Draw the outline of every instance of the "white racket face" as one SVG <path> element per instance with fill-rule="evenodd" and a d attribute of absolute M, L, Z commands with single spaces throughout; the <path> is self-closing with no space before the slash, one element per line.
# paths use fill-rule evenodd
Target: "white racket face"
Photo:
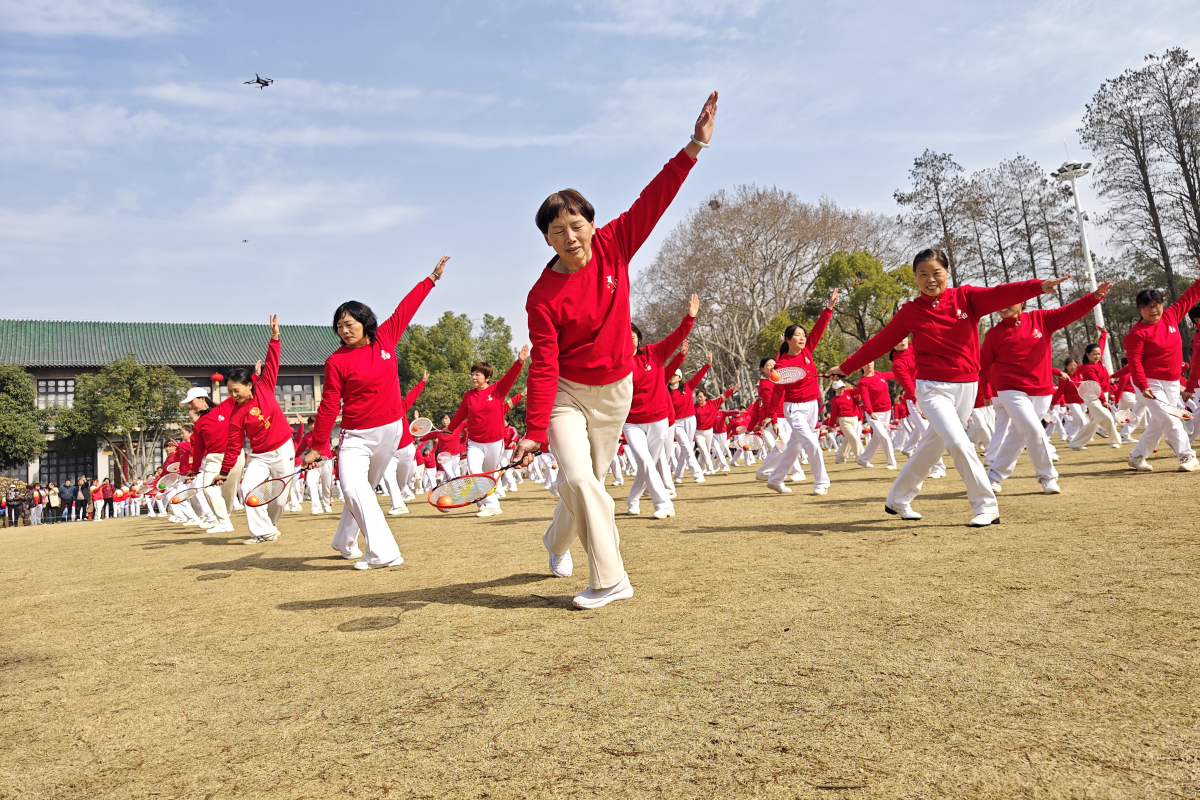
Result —
<path fill-rule="evenodd" d="M 409 427 L 410 433 L 415 437 L 419 438 L 424 436 L 434 429 L 434 425 L 432 421 L 424 417 L 420 417 L 412 421 Z"/>
<path fill-rule="evenodd" d="M 1132 421 L 1134 419 L 1134 415 L 1129 411 L 1125 409 L 1120 409 L 1113 415 L 1116 422 L 1120 424 L 1125 424 Z"/>
<path fill-rule="evenodd" d="M 193 487 L 180 492 L 172 497 L 170 502 L 173 504 L 178 504 L 191 499 L 200 493 L 200 489 Z"/>
<path fill-rule="evenodd" d="M 1085 403 L 1089 403 L 1099 399 L 1101 395 L 1101 388 L 1097 381 L 1087 380 L 1080 383 L 1078 390 L 1080 397 Z"/>
<path fill-rule="evenodd" d="M 457 477 L 435 487 L 428 495 L 428 502 L 438 508 L 444 509 L 461 507 L 477 502 L 492 493 L 497 485 L 496 476 L 490 475 L 469 475 Z M 449 498 L 449 503 L 443 502 L 439 504 L 440 498 Z"/>
<path fill-rule="evenodd" d="M 807 373 L 802 367 L 794 366 L 786 366 L 775 369 L 775 373 L 780 377 L 773 382 L 779 385 L 786 385 L 794 383 L 806 377 Z"/>
<path fill-rule="evenodd" d="M 762 437 L 756 434 L 749 434 L 744 437 L 744 445 L 748 447 L 751 450 L 756 450 L 761 449 L 764 445 L 764 441 Z"/>
<path fill-rule="evenodd" d="M 253 489 L 245 495 L 245 504 L 254 507 L 265 506 L 279 497 L 286 491 L 290 479 L 280 478 L 268 480 Z"/>
<path fill-rule="evenodd" d="M 168 473 L 178 473 L 180 469 L 180 462 L 174 462 L 166 466 L 165 471 Z"/>
<path fill-rule="evenodd" d="M 155 484 L 156 488 L 161 491 L 165 490 L 175 485 L 180 479 L 179 473 L 169 473 L 162 476 Z"/>
<path fill-rule="evenodd" d="M 1163 411 L 1169 415 L 1179 419 L 1188 420 L 1192 419 L 1192 415 L 1184 409 L 1178 407 L 1167 403 L 1164 403 L 1160 401 L 1159 404 Z"/>

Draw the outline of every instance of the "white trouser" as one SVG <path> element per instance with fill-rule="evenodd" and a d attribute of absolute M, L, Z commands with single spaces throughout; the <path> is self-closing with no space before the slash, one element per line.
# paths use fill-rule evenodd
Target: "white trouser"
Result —
<path fill-rule="evenodd" d="M 843 439 L 835 455 L 835 463 L 844 463 L 852 458 L 856 460 L 861 457 L 864 448 L 858 433 L 858 419 L 854 417 L 839 417 L 837 420 Z"/>
<path fill-rule="evenodd" d="M 726 471 L 730 468 L 728 436 L 726 432 L 713 433 L 713 445 L 712 450 L 717 463 L 722 470 Z"/>
<path fill-rule="evenodd" d="M 203 490 L 206 483 L 202 469 L 189 484 L 190 488 L 200 489 L 201 491 L 194 496 L 191 501 L 198 517 L 211 522 L 216 522 L 216 517 L 207 500 L 207 492 Z"/>
<path fill-rule="evenodd" d="M 150 502 L 156 503 L 157 505 L 160 516 L 168 516 L 166 504 L 162 495 L 160 495 L 156 498 L 155 498 Z"/>
<path fill-rule="evenodd" d="M 777 436 L 771 423 L 764 424 L 759 432 L 764 444 L 759 453 L 762 463 L 756 471 L 756 478 L 769 480 L 777 468 L 784 451 L 776 449 Z M 780 478 L 780 483 L 787 478 L 785 476 Z M 779 426 L 779 419 L 774 423 Z"/>
<path fill-rule="evenodd" d="M 412 492 L 416 471 L 416 447 L 415 442 L 411 442 L 407 445 L 397 450 L 396 457 L 398 464 L 396 469 L 397 481 L 400 488 L 402 498 L 408 498 Z"/>
<path fill-rule="evenodd" d="M 1161 438 L 1165 437 L 1169 446 L 1182 461 L 1195 455 L 1182 420 L 1162 410 L 1162 404 L 1180 406 L 1180 382 L 1147 379 L 1148 385 L 1155 395 L 1155 400 L 1146 399 L 1145 403 L 1149 416 L 1145 429 L 1137 444 L 1131 452 L 1131 456 L 1138 455 L 1149 457 Z"/>
<path fill-rule="evenodd" d="M 865 449 L 859 459 L 864 462 L 869 462 L 878 450 L 882 447 L 888 466 L 896 466 L 895 449 L 890 430 L 891 410 L 871 413 L 871 437 L 867 444 Z"/>
<path fill-rule="evenodd" d="M 713 429 L 696 430 L 696 442 L 698 446 L 700 463 L 702 468 L 705 472 L 712 472 L 714 468 L 711 454 L 713 438 Z"/>
<path fill-rule="evenodd" d="M 672 423 L 668 423 L 662 450 L 658 460 L 657 465 L 663 483 L 669 494 L 675 494 L 675 487 L 671 465 L 671 460 L 675 450 L 675 443 L 676 429 Z"/>
<path fill-rule="evenodd" d="M 392 562 L 401 554 L 373 489 L 382 479 L 397 449 L 405 422 L 403 418 L 375 428 L 352 430 L 343 429 L 338 461 L 338 477 L 345 504 L 332 545 L 344 555 L 349 556 L 354 549 L 359 532 L 363 533 L 365 541 L 364 560 L 369 564 L 384 564 Z"/>
<path fill-rule="evenodd" d="M 460 474 L 459 470 L 460 456 L 456 454 L 439 453 L 437 459 L 448 480 L 456 477 Z"/>
<path fill-rule="evenodd" d="M 1068 433 L 1071 438 L 1087 425 L 1087 420 L 1083 405 L 1078 403 L 1071 403 L 1067 405 L 1068 414 L 1064 428 Z"/>
<path fill-rule="evenodd" d="M 908 404 L 910 412 L 910 418 L 916 430 L 916 439 L 910 439 L 908 450 L 913 454 L 920 443 L 930 432 L 930 426 L 928 420 L 923 416 L 917 403 L 913 400 L 908 400 Z M 930 471 L 945 474 L 946 470 L 944 460 L 940 457 Z"/>
<path fill-rule="evenodd" d="M 959 383 L 918 380 L 916 386 L 918 406 L 928 425 L 928 431 L 922 438 L 914 454 L 900 471 L 888 494 L 887 503 L 894 508 L 898 505 L 909 505 L 921 491 L 923 482 L 941 456 L 948 450 L 966 487 L 968 499 L 975 515 L 989 514 L 999 516 L 998 503 L 974 447 L 967 437 L 964 426 L 972 411 L 978 386 L 977 382 Z"/>
<path fill-rule="evenodd" d="M 321 513 L 326 509 L 322 506 L 326 505 L 323 483 L 323 473 L 327 471 L 330 475 L 330 484 L 332 473 L 332 462 L 325 458 L 315 467 L 306 471 L 303 477 L 310 496 L 310 509 L 313 514 Z"/>
<path fill-rule="evenodd" d="M 984 453 L 983 460 L 985 464 L 995 463 L 997 453 L 1001 450 L 1008 436 L 1017 435 L 1015 430 L 1012 426 L 1007 411 L 1003 405 L 992 403 L 994 423 L 991 436 Z"/>
<path fill-rule="evenodd" d="M 397 471 L 399 464 L 399 460 L 398 456 L 394 454 L 390 460 L 388 465 L 384 472 L 381 482 L 385 495 L 390 498 L 391 509 L 394 510 L 401 508 L 403 504 L 400 487 L 397 477 Z"/>
<path fill-rule="evenodd" d="M 241 452 L 227 479 L 223 486 L 206 486 L 220 473 L 220 469 L 225 453 L 211 453 L 206 455 L 202 465 L 201 477 L 205 486 L 203 490 L 218 526 L 231 525 L 229 510 L 232 506 L 245 465 L 245 456 Z"/>
<path fill-rule="evenodd" d="M 182 519 L 188 521 L 194 520 L 198 518 L 191 503 L 186 501 L 177 503 L 172 501 L 176 496 L 187 488 L 187 484 L 182 480 L 175 483 L 164 495 L 171 513 L 174 518 Z"/>
<path fill-rule="evenodd" d="M 1119 400 L 1118 407 L 1131 413 L 1134 417 L 1122 426 L 1122 437 L 1130 438 L 1133 431 L 1140 425 L 1144 424 L 1148 413 L 1147 409 L 1140 394 L 1136 395 L 1131 392 L 1122 392 Z"/>
<path fill-rule="evenodd" d="M 968 433 L 968 439 L 986 452 L 996 430 L 987 407 L 972 408 Z"/>
<path fill-rule="evenodd" d="M 696 417 L 692 415 L 676 419 L 675 427 L 676 461 L 674 477 L 677 481 L 681 479 L 685 469 L 690 469 L 693 479 L 702 478 L 703 474 L 695 455 L 694 443 L 696 432 Z"/>
<path fill-rule="evenodd" d="M 668 437 L 669 426 L 666 418 L 650 423 L 625 423 L 622 429 L 628 449 L 632 454 L 637 466 L 637 472 L 632 482 L 627 500 L 627 509 L 632 510 L 637 508 L 643 493 L 648 492 L 656 511 L 673 507 L 669 491 L 657 466 L 661 459 Z"/>
<path fill-rule="evenodd" d="M 802 453 L 806 454 L 813 473 L 813 488 L 827 488 L 831 483 L 823 461 L 823 455 L 816 432 L 818 424 L 819 400 L 800 403 L 784 402 L 783 410 L 788 422 L 790 433 L 786 448 L 779 455 L 777 463 L 779 465 L 773 473 L 771 483 L 781 486 L 787 477 L 785 465 L 792 465 L 798 469 L 798 458 Z"/>
<path fill-rule="evenodd" d="M 473 440 L 468 440 L 467 458 L 469 475 L 490 472 L 503 466 L 504 440 L 489 442 L 477 442 Z M 480 509 L 494 509 L 500 507 L 498 493 L 500 487 L 497 485 L 497 491 L 480 500 L 477 504 Z"/>
<path fill-rule="evenodd" d="M 1110 411 L 1097 399 L 1086 404 L 1088 412 L 1088 422 L 1071 439 L 1070 446 L 1076 448 L 1086 446 L 1091 440 L 1096 432 L 1103 427 L 1110 437 L 1110 445 L 1120 445 L 1120 433 L 1115 420 Z"/>
<path fill-rule="evenodd" d="M 1012 475 L 1022 449 L 1028 453 L 1036 475 L 1041 483 L 1058 478 L 1058 474 L 1053 464 L 1051 446 L 1041 420 L 1049 411 L 1052 395 L 1030 396 L 1024 392 L 1013 390 L 1001 390 L 993 401 L 1003 409 L 1008 421 L 1009 429 L 1000 448 L 996 452 L 987 475 L 991 482 L 1000 483 Z"/>
<path fill-rule="evenodd" d="M 436 487 L 436 468 L 427 466 L 423 467 L 422 478 L 422 489 L 427 492 L 430 491 Z"/>
<path fill-rule="evenodd" d="M 287 477 L 294 473 L 294 444 L 290 439 L 277 449 L 262 453 L 252 453 L 247 456 L 241 482 L 244 493 L 248 493 L 267 480 Z M 264 506 L 244 506 L 251 535 L 258 537 L 265 536 L 277 531 L 276 525 L 288 499 L 288 491 Z"/>

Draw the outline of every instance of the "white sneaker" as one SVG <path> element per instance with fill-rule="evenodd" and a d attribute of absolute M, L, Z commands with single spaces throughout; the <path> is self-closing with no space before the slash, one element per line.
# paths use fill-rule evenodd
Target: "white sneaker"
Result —
<path fill-rule="evenodd" d="M 1044 494 L 1060 494 L 1061 490 L 1056 480 L 1050 479 L 1042 483 Z"/>
<path fill-rule="evenodd" d="M 573 571 L 573 561 L 569 550 L 560 557 L 552 552 L 549 553 L 549 568 L 552 575 L 561 578 L 567 578 L 571 576 Z"/>
<path fill-rule="evenodd" d="M 1056 453 L 1052 453 L 1051 458 L 1052 462 L 1056 462 L 1060 460 L 1060 456 Z"/>
<path fill-rule="evenodd" d="M 630 508 L 627 508 L 627 514 L 634 516 L 640 515 L 640 507 L 634 507 Z"/>
<path fill-rule="evenodd" d="M 856 459 L 856 463 L 861 467 L 866 468 L 872 468 L 875 466 L 868 461 L 866 462 Z"/>
<path fill-rule="evenodd" d="M 344 554 L 335 546 L 331 545 L 331 548 L 337 552 L 345 559 L 350 560 L 354 560 L 362 558 L 363 554 L 361 550 L 358 547 L 356 542 L 354 546 L 349 554 Z"/>
<path fill-rule="evenodd" d="M 776 484 L 772 482 L 767 482 L 767 488 L 777 493 L 783 494 L 793 492 L 788 486 L 780 484 Z"/>
<path fill-rule="evenodd" d="M 318 507 L 314 507 L 311 512 L 313 515 L 317 515 L 325 513 L 322 509 Z"/>
<path fill-rule="evenodd" d="M 333 511 L 332 507 L 330 506 L 326 506 L 324 510 L 324 513 L 332 513 Z"/>
<path fill-rule="evenodd" d="M 811 491 L 811 495 L 815 495 L 822 496 L 827 494 L 827 487 L 821 486 L 817 486 Z"/>
<path fill-rule="evenodd" d="M 243 541 L 243 544 L 250 545 L 260 544 L 277 540 L 281 532 L 275 531 L 262 536 L 253 536 Z"/>
<path fill-rule="evenodd" d="M 585 609 L 593 609 L 602 607 L 617 600 L 632 598 L 634 593 L 627 575 L 625 575 L 620 583 L 613 587 L 605 589 L 586 589 L 575 597 L 572 602 L 576 608 Z"/>
<path fill-rule="evenodd" d="M 675 517 L 675 513 L 674 506 L 656 510 L 652 515 L 653 518 L 659 520 L 671 517 Z"/>
<path fill-rule="evenodd" d="M 231 533 L 235 532 L 234 526 L 230 523 L 226 524 L 221 524 L 215 525 L 208 530 L 209 533 L 219 534 L 222 533 Z"/>
<path fill-rule="evenodd" d="M 992 481 L 990 484 L 993 493 L 997 494 L 1002 492 L 1002 484 L 998 482 Z"/>
<path fill-rule="evenodd" d="M 189 519 L 182 523 L 185 526 L 201 526 L 201 521 L 197 519 Z"/>
<path fill-rule="evenodd" d="M 939 479 L 944 478 L 946 474 L 946 470 L 938 470 L 931 473 L 928 477 L 931 479 Z"/>
<path fill-rule="evenodd" d="M 894 507 L 885 503 L 885 512 L 890 515 L 898 515 L 903 520 L 914 521 L 923 518 L 919 513 L 914 511 L 911 506 L 898 504 Z"/>
<path fill-rule="evenodd" d="M 1084 445 L 1077 446 L 1072 444 L 1069 445 L 1070 449 L 1077 451 L 1082 451 L 1088 448 Z"/>
<path fill-rule="evenodd" d="M 491 508 L 483 508 L 474 516 L 479 517 L 493 517 L 502 514 L 502 509 L 498 507 Z"/>
<path fill-rule="evenodd" d="M 216 526 L 216 521 L 203 520 L 199 522 L 199 526 L 203 529 L 208 530 Z"/>
<path fill-rule="evenodd" d="M 770 480 L 769 475 L 764 474 L 760 473 L 756 473 L 755 478 L 756 481 L 767 482 Z"/>
<path fill-rule="evenodd" d="M 697 477 L 696 477 L 694 481 L 695 483 L 700 484 L 706 483 L 706 478 L 702 475 Z"/>
<path fill-rule="evenodd" d="M 974 516 L 968 523 L 968 527 L 987 527 L 987 526 L 1000 523 L 1000 518 L 998 513 L 994 514 L 990 513 L 985 513 Z"/>
<path fill-rule="evenodd" d="M 356 561 L 353 567 L 358 570 L 364 570 L 384 568 L 401 565 L 405 562 L 402 556 L 399 556 L 391 562 L 376 564 L 371 564 L 364 560 Z"/>
<path fill-rule="evenodd" d="M 1193 455 L 1181 461 L 1177 470 L 1180 471 L 1193 472 L 1200 468 L 1200 461 L 1198 461 L 1195 455 Z"/>
<path fill-rule="evenodd" d="M 1149 472 L 1153 471 L 1152 465 L 1147 462 L 1145 456 L 1131 454 L 1127 460 L 1128 465 L 1132 468 L 1140 472 Z"/>
<path fill-rule="evenodd" d="M 895 463 L 891 463 L 886 465 L 886 469 L 889 470 L 893 471 L 897 469 L 897 465 Z"/>
<path fill-rule="evenodd" d="M 407 505 L 402 502 L 399 506 L 391 509 L 388 512 L 389 515 L 401 515 L 409 513 Z"/>

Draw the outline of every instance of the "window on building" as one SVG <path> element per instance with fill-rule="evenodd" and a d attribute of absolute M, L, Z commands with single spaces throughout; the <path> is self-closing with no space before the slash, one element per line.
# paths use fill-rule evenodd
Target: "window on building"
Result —
<path fill-rule="evenodd" d="M 281 376 L 276 387 L 276 398 L 285 413 L 311 413 L 315 411 L 314 380 L 312 376 Z"/>
<path fill-rule="evenodd" d="M 72 407 L 75 388 L 75 380 L 71 378 L 65 379 L 38 379 L 37 384 L 37 405 L 40 410 L 54 407 Z"/>
<path fill-rule="evenodd" d="M 66 481 L 75 482 L 80 476 L 95 477 L 94 455 L 86 455 L 70 457 L 61 457 L 53 449 L 49 449 L 39 458 L 39 467 L 38 480 L 44 487 L 52 482 L 61 487 Z"/>

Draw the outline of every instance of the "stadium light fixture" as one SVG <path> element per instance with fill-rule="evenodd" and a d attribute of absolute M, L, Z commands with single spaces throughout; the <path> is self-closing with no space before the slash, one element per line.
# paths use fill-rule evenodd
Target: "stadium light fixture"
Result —
<path fill-rule="evenodd" d="M 1090 173 L 1092 165 L 1090 162 L 1085 163 L 1069 159 L 1056 170 L 1050 173 L 1051 177 L 1058 181 L 1070 181 L 1080 234 L 1084 260 L 1091 291 L 1095 291 L 1097 287 L 1086 230 L 1087 215 L 1082 211 L 1079 200 L 1076 181 Z M 1110 373 L 1115 369 L 1110 353 L 1111 348 L 1107 346 L 1102 353 L 1103 363 Z M 1104 320 L 1101 305 L 1094 307 L 1094 320 L 1097 327 L 1104 327 Z"/>

